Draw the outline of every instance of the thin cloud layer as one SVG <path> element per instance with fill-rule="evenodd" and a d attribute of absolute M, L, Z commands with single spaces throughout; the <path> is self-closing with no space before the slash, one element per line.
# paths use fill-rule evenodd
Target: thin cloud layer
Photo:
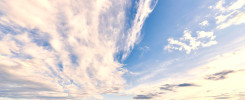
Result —
<path fill-rule="evenodd" d="M 209 7 L 212 9 L 214 9 L 219 11 L 220 12 L 216 13 L 216 16 L 215 16 L 217 27 L 215 28 L 220 29 L 224 29 L 233 25 L 239 25 L 245 23 L 245 11 L 244 13 L 245 1 L 243 0 L 238 0 L 234 1 L 230 4 L 226 4 L 225 0 L 221 0 L 217 2 L 216 5 L 212 6 Z"/>
<path fill-rule="evenodd" d="M 151 98 L 155 95 L 150 94 L 148 95 L 138 95 L 132 98 L 137 99 L 153 99 Z"/>
<path fill-rule="evenodd" d="M 196 86 L 198 86 L 192 83 L 182 83 L 180 84 L 176 84 L 178 85 L 172 84 L 166 84 L 161 86 L 160 89 L 160 90 L 171 91 L 175 91 L 175 88 L 183 87 Z"/>
<path fill-rule="evenodd" d="M 0 2 L 0 46 L 5 48 L 0 49 L 0 66 L 1 70 L 0 75 L 0 85 L 1 93 L 0 97 L 13 98 L 22 98 L 26 99 L 30 98 L 43 99 L 70 99 L 83 98 L 102 99 L 101 94 L 116 93 L 122 91 L 125 85 L 125 80 L 121 77 L 128 70 L 121 68 L 122 64 L 119 63 L 115 56 L 120 52 L 124 52 L 122 58 L 125 59 L 134 46 L 138 37 L 140 36 L 140 31 L 146 18 L 154 8 L 157 1 L 147 0 L 142 0 L 138 1 L 137 11 L 133 18 L 126 18 L 126 12 L 129 6 L 132 2 L 128 0 L 92 0 L 94 1 L 86 0 L 79 1 L 73 0 L 68 1 L 40 0 L 30 0 L 14 1 L 4 0 Z M 126 21 L 132 21 L 132 27 L 128 28 L 126 26 Z"/>
<path fill-rule="evenodd" d="M 207 76 L 206 79 L 211 80 L 220 80 L 225 79 L 227 75 L 234 72 L 233 70 L 225 70 L 211 75 L 209 75 Z"/>
<path fill-rule="evenodd" d="M 153 100 L 157 100 L 168 99 L 166 100 L 175 99 L 179 100 L 184 99 L 189 99 L 196 100 L 203 99 L 207 100 L 212 99 L 229 99 L 240 100 L 245 98 L 244 83 L 243 79 L 244 73 L 244 68 L 245 70 L 244 64 L 245 64 L 243 60 L 245 56 L 245 47 L 235 51 L 231 51 L 214 57 L 208 59 L 210 59 L 208 63 L 201 65 L 192 69 L 188 70 L 186 74 L 179 75 L 167 78 L 162 80 L 162 82 L 154 83 L 142 84 L 132 89 L 128 92 L 135 94 L 135 99 L 142 97 L 150 97 L 147 99 Z M 169 84 L 163 84 L 167 82 Z"/>

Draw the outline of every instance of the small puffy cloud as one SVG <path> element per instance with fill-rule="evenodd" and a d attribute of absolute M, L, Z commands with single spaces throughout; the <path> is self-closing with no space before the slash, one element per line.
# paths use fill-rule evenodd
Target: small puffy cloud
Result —
<path fill-rule="evenodd" d="M 200 47 L 206 47 L 211 46 L 217 44 L 217 41 L 215 41 L 215 37 L 213 33 L 213 32 L 198 31 L 196 32 L 198 36 L 197 37 L 193 37 L 191 34 L 191 31 L 187 30 L 185 30 L 183 36 L 177 40 L 173 39 L 174 38 L 169 38 L 168 40 L 169 44 L 163 48 L 166 50 L 170 50 L 168 51 L 174 50 L 178 50 L 180 51 L 185 50 L 188 55 L 192 50 L 196 50 Z"/>
<path fill-rule="evenodd" d="M 199 25 L 204 26 L 208 26 L 209 24 L 210 23 L 206 20 L 200 23 L 199 24 Z"/>
<path fill-rule="evenodd" d="M 225 7 L 224 9 L 223 5 L 225 2 L 225 0 L 221 0 L 217 2 L 214 8 L 214 9 L 218 9 L 220 11 L 225 11 Z"/>
<path fill-rule="evenodd" d="M 197 31 L 197 35 L 198 35 L 197 39 L 208 38 L 215 39 L 215 37 L 213 33 L 214 32 L 209 32 L 201 31 Z"/>

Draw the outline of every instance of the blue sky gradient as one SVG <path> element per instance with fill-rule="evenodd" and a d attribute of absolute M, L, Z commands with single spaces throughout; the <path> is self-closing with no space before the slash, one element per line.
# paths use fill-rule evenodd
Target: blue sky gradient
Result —
<path fill-rule="evenodd" d="M 21 1 L 11 0 L 2 0 L 0 3 L 0 100 L 16 100 L 36 99 L 65 100 L 69 99 L 74 100 L 171 100 L 214 100 L 218 99 L 239 100 L 245 100 L 244 84 L 245 58 L 245 0 L 188 0 L 184 1 L 174 0 L 85 0 L 78 1 L 74 0 L 63 0 L 59 1 L 51 0 L 25 0 Z"/>

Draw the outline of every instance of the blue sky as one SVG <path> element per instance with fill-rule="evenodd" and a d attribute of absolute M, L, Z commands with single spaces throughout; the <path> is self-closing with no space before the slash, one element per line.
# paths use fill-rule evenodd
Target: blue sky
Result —
<path fill-rule="evenodd" d="M 186 99 L 195 100 L 205 100 L 228 99 L 241 100 L 245 99 L 244 83 L 245 57 L 245 0 L 189 0 L 185 1 L 173 0 L 85 0 L 78 1 L 74 0 L 62 0 L 58 1 L 50 0 L 26 0 L 20 1 L 8 0 L 4 0 L 0 2 L 0 100 L 51 99 L 94 100 L 180 100 Z"/>

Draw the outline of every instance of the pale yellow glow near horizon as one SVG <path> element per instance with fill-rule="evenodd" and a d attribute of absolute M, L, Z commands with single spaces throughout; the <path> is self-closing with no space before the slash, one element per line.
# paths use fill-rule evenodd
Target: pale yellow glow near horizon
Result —
<path fill-rule="evenodd" d="M 187 99 L 192 100 L 207 100 L 226 99 L 224 98 L 231 100 L 244 100 L 245 98 L 245 85 L 244 87 L 245 82 L 244 78 L 245 74 L 245 49 L 244 47 L 237 50 L 227 52 L 227 53 L 210 58 L 211 60 L 205 64 L 201 65 L 189 70 L 185 75 L 179 75 L 179 77 L 174 78 L 174 80 L 170 78 L 166 79 L 165 79 L 160 83 L 148 85 L 150 84 L 141 85 L 130 90 L 130 92 L 135 92 L 133 93 L 137 94 L 150 95 L 148 94 L 154 95 L 152 99 L 153 100 L 162 100 L 163 98 L 167 100 L 172 100 L 170 99 L 179 100 L 183 100 Z M 191 86 L 181 87 L 175 86 L 173 90 L 173 91 L 166 90 L 162 90 L 159 88 L 166 84 L 175 85 L 182 84 L 184 83 L 188 83 L 195 84 L 195 86 Z M 215 76 L 215 73 L 224 73 L 228 71 L 232 71 L 230 73 L 222 75 L 224 76 L 223 80 L 222 78 L 216 80 L 206 79 L 207 75 L 211 75 Z M 220 75 L 222 74 L 218 74 L 216 76 Z"/>

